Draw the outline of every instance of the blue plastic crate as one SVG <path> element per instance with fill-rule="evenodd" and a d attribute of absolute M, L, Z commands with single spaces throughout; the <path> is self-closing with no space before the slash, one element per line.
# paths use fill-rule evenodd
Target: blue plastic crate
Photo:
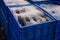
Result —
<path fill-rule="evenodd" d="M 56 26 L 55 38 L 55 40 L 60 40 L 60 19 L 55 17 L 49 13 L 49 15 L 53 16 L 57 21 Z M 39 5 L 44 4 L 56 4 L 60 5 L 60 2 L 58 1 L 54 1 L 56 2 L 35 2 L 34 4 L 36 5 L 37 4 L 39 8 Z M 44 10 L 43 7 L 42 9 Z M 45 11 L 46 11 L 46 10 L 45 9 Z"/>
<path fill-rule="evenodd" d="M 51 21 L 39 24 L 41 24 L 33 25 L 24 28 L 19 28 L 22 27 L 23 27 L 18 25 L 17 21 L 15 19 L 8 7 L 6 7 L 6 5 L 4 4 L 4 2 L 2 2 L 3 5 L 1 5 L 1 7 L 2 8 L 7 19 L 8 19 L 8 23 L 10 24 L 8 26 L 10 27 L 8 29 L 9 29 L 10 38 L 13 38 L 11 40 L 13 39 L 13 40 L 53 40 L 54 39 L 54 34 L 55 34 L 55 27 L 57 27 L 55 26 L 56 25 L 56 22 L 54 18 L 47 14 L 44 14 L 47 15 L 51 19 Z M 13 6 L 9 6 L 9 7 L 13 7 Z M 14 39 L 14 38 L 17 38 L 17 39 Z M 15 5 L 15 7 L 17 6 Z M 17 5 L 20 6 L 20 5 Z M 37 7 L 40 10 L 39 8 Z M 16 35 L 14 36 L 14 35 Z M 17 36 L 15 37 L 15 36 Z M 45 12 L 44 12 L 45 13 Z"/>
<path fill-rule="evenodd" d="M 46 1 L 50 1 L 48 0 L 26 0 L 29 2 L 39 2 Z"/>
<path fill-rule="evenodd" d="M 6 9 L 5 9 L 7 12 L 8 13 L 8 17 L 9 17 L 8 19 L 9 19 L 8 21 L 9 21 L 9 28 L 10 28 L 10 32 L 11 32 L 10 34 L 13 32 L 14 32 L 17 38 L 17 40 L 53 40 L 54 39 L 55 27 L 57 27 L 55 25 L 57 25 L 55 24 L 55 19 L 52 18 L 51 16 L 50 17 L 46 14 L 45 15 L 47 15 L 49 18 L 52 19 L 52 21 L 46 22 L 41 24 L 33 25 L 24 28 L 20 28 L 20 27 L 9 9 L 6 7 Z M 2 9 L 4 9 L 3 7 Z M 11 35 L 11 36 L 13 36 Z M 11 7 L 11 6 L 10 6 Z M 45 12 L 44 12 L 45 13 Z M 50 18 L 51 17 L 51 18 Z M 12 30 L 11 30 L 12 29 Z M 12 31 L 12 32 L 11 32 Z"/>
<path fill-rule="evenodd" d="M 10 38 L 9 31 L 8 27 L 9 29 L 8 24 L 8 20 L 7 20 L 1 7 L 0 8 L 0 22 L 1 22 L 4 29 L 5 36 L 6 40 L 13 40 Z"/>
<path fill-rule="evenodd" d="M 60 0 L 26 0 L 29 2 L 33 4 L 37 2 L 47 2 L 45 1 L 50 2 L 55 2 Z"/>
<path fill-rule="evenodd" d="M 9 26 L 9 19 L 7 11 L 4 11 L 8 9 L 4 6 L 4 9 L 3 6 L 0 6 L 1 10 L 0 8 L 1 12 L 1 17 L 0 15 L 3 26 L 5 32 L 6 40 L 17 40 L 14 30 L 12 30 L 12 28 L 13 27 Z M 7 20 L 7 24 L 6 22 Z M 4 17 L 4 18 L 3 19 L 3 17 Z M 6 19 L 5 20 L 5 18 L 6 18 Z"/>

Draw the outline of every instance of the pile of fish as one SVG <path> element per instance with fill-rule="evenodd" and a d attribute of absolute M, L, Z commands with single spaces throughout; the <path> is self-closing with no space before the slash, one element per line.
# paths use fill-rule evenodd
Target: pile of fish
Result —
<path fill-rule="evenodd" d="M 48 21 L 50 20 L 47 16 L 42 13 L 44 12 L 42 12 L 34 7 L 35 6 L 24 6 L 22 7 L 18 7 L 10 8 L 10 9 L 16 17 L 22 26 L 30 25 L 35 24 L 36 24 Z"/>
<path fill-rule="evenodd" d="M 28 4 L 30 3 L 25 0 L 4 0 L 4 1 L 7 6 L 12 5 L 23 5 Z"/>
<path fill-rule="evenodd" d="M 60 5 L 56 4 L 41 4 L 40 7 L 47 11 L 49 13 L 53 16 L 58 19 L 60 19 Z"/>

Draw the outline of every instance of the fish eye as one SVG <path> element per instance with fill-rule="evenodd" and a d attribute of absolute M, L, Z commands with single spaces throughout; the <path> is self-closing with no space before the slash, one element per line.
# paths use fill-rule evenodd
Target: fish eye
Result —
<path fill-rule="evenodd" d="M 35 17 L 32 17 L 34 21 L 37 21 Z"/>
<path fill-rule="evenodd" d="M 27 17 L 25 17 L 26 21 L 29 22 L 30 22 L 30 19 Z"/>
<path fill-rule="evenodd" d="M 52 13 L 55 13 L 55 11 L 52 11 Z"/>
<path fill-rule="evenodd" d="M 20 10 L 16 10 L 16 13 L 19 14 L 20 12 Z"/>

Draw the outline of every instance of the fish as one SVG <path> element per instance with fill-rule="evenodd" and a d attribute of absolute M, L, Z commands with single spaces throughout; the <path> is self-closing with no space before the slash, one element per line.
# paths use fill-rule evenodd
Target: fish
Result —
<path fill-rule="evenodd" d="M 7 6 L 14 5 L 23 5 L 30 4 L 28 1 L 24 0 L 16 0 L 18 1 L 14 0 L 4 0 L 4 1 Z"/>
<path fill-rule="evenodd" d="M 44 22 L 49 21 L 48 17 L 42 12 L 34 7 L 35 6 L 24 6 L 22 7 L 18 7 L 10 8 L 10 9 L 12 13 L 18 21 L 22 26 L 33 25 L 38 24 Z"/>
<path fill-rule="evenodd" d="M 41 7 L 41 8 L 45 10 L 50 14 L 57 19 L 60 19 L 60 5 L 56 4 L 43 4 L 39 6 Z"/>

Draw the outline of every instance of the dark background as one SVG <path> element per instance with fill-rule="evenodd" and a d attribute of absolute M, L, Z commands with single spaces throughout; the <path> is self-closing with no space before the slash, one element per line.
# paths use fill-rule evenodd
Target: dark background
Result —
<path fill-rule="evenodd" d="M 0 23 L 0 40 L 5 40 L 5 37 L 3 28 L 1 22 Z"/>

